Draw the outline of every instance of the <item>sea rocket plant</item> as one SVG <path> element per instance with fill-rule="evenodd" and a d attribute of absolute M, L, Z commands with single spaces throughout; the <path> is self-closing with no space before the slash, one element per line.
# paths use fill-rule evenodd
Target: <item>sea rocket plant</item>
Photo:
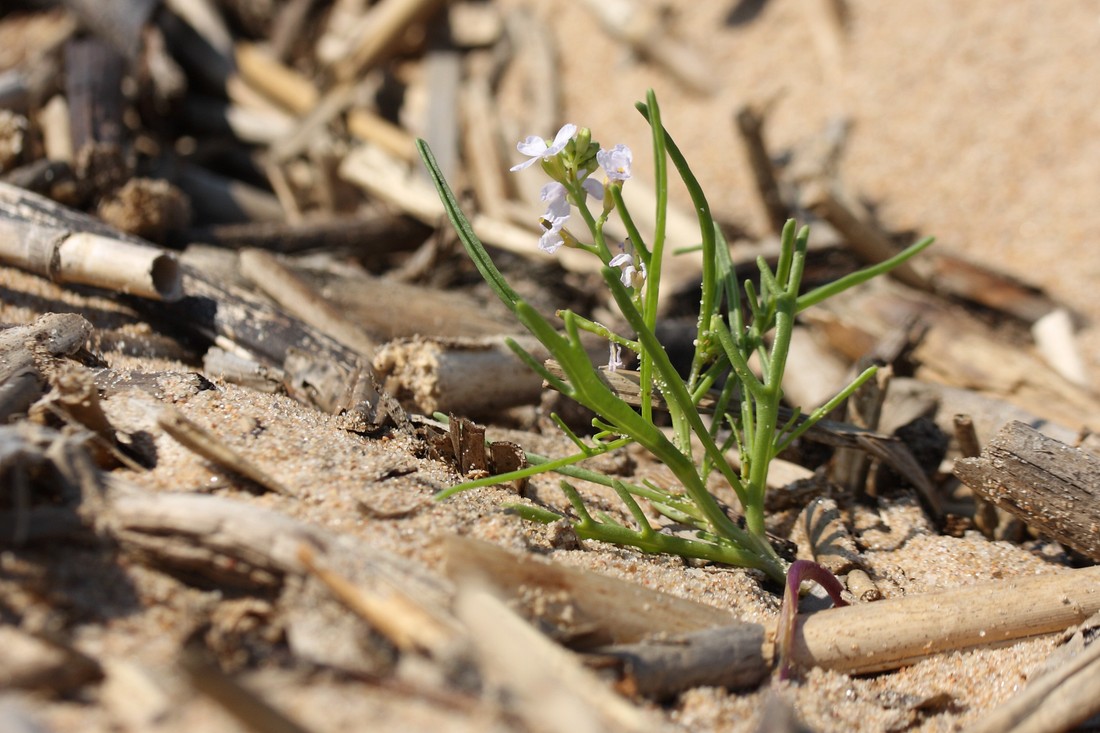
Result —
<path fill-rule="evenodd" d="M 596 414 L 593 436 L 583 440 L 553 416 L 579 450 L 556 460 L 528 453 L 530 468 L 460 484 L 439 494 L 439 499 L 467 489 L 505 483 L 547 471 L 608 486 L 619 496 L 633 522 L 623 523 L 604 513 L 593 517 L 579 491 L 565 479 L 559 484 L 573 511 L 571 521 L 576 537 L 758 569 L 782 582 L 789 565 L 770 544 L 764 524 L 764 498 L 770 461 L 874 374 L 868 369 L 836 397 L 814 411 L 781 424 L 777 419 L 794 320 L 802 309 L 897 266 L 932 242 L 926 239 L 885 262 L 809 292 L 799 293 L 809 231 L 788 222 L 781 239 L 781 255 L 774 270 L 760 260 L 760 284 L 738 284 L 727 246 L 710 213 L 709 204 L 687 162 L 663 126 L 653 92 L 637 107 L 651 125 L 657 193 L 655 226 L 652 232 L 640 233 L 622 197 L 622 188 L 632 175 L 632 152 L 622 144 L 603 150 L 586 129 L 567 123 L 551 140 L 530 136 L 516 146 L 527 159 L 511 168 L 517 172 L 538 163 L 551 180 L 540 193 L 547 206 L 538 247 L 552 254 L 563 246 L 584 250 L 601 259 L 603 280 L 630 331 L 626 336 L 568 310 L 557 312 L 557 325 L 520 298 L 497 268 L 461 210 L 425 142 L 417 145 L 462 242 L 489 286 L 550 353 L 560 371 L 553 371 L 514 342 L 509 344 L 521 360 L 557 390 Z M 686 378 L 677 371 L 655 334 L 665 235 L 670 160 L 685 185 L 698 218 L 702 268 L 696 351 Z M 584 460 L 616 449 L 635 442 L 667 466 L 677 481 L 670 487 L 630 483 L 581 467 Z M 611 387 L 591 360 L 581 330 L 609 341 L 608 371 L 624 370 L 624 349 L 637 356 L 636 393 L 629 402 Z M 737 496 L 745 517 L 741 524 L 707 490 L 707 480 L 717 471 Z M 526 518 L 551 522 L 565 517 L 557 511 L 525 504 L 512 507 Z M 613 210 L 629 236 L 610 247 L 603 230 Z M 653 523 L 660 518 L 695 531 L 693 538 L 673 533 Z M 671 433 L 654 424 L 656 405 L 670 413 Z M 588 231 L 583 237 L 567 227 L 576 213 Z M 710 395 L 714 418 L 704 419 L 699 404 Z M 589 208 L 589 198 L 603 202 L 598 212 Z M 727 455 L 736 448 L 739 460 L 732 464 Z"/>

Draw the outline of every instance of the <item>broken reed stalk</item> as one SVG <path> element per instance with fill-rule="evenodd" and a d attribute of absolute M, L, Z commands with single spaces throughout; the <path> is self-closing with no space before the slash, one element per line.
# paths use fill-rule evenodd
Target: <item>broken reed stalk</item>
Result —
<path fill-rule="evenodd" d="M 56 282 L 90 285 L 108 290 L 159 300 L 172 301 L 182 297 L 180 268 L 176 256 L 172 253 L 112 231 L 100 222 L 15 186 L 0 183 L 0 261 L 46 277 Z"/>
<path fill-rule="evenodd" d="M 771 632 L 755 624 L 737 623 L 726 611 L 586 571 L 528 557 L 520 557 L 483 542 L 449 537 L 447 541 L 448 573 L 453 579 L 472 574 L 491 585 L 497 594 L 520 606 L 529 618 L 559 637 L 587 642 L 609 640 L 612 646 L 594 649 L 595 654 L 627 657 L 645 680 L 625 681 L 626 687 L 658 698 L 683 689 L 675 679 L 698 671 L 667 666 L 702 659 L 719 676 L 697 684 L 725 685 L 734 667 L 741 685 L 751 685 L 753 676 L 763 679 L 773 666 L 773 648 L 769 641 L 750 655 L 743 646 L 752 628 L 760 629 L 761 640 Z M 791 666 L 805 670 L 815 666 L 852 674 L 864 674 L 900 668 L 934 654 L 1014 641 L 1064 630 L 1100 611 L 1100 566 L 1041 576 L 1026 576 L 955 589 L 839 608 L 798 616 L 791 651 Z M 716 662 L 708 651 L 687 648 L 698 643 L 724 650 L 725 664 Z M 663 648 L 672 638 L 684 648 L 673 654 Z M 641 669 L 646 664 L 666 665 L 663 669 Z M 656 687 L 657 679 L 667 679 L 661 690 Z M 756 666 L 742 664 L 751 655 Z"/>
<path fill-rule="evenodd" d="M 1079 623 L 1100 610 L 1100 566 L 1047 575 L 1019 577 L 979 585 L 838 608 L 798 617 L 791 653 L 794 666 L 805 668 L 816 666 L 851 674 L 863 674 L 896 669 L 941 652 L 993 645 L 1058 632 Z"/>

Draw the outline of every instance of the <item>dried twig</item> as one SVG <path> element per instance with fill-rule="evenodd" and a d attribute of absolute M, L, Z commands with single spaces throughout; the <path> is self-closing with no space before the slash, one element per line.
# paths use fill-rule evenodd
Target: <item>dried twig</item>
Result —
<path fill-rule="evenodd" d="M 1018 517 L 1030 526 L 1095 560 L 1100 561 L 1100 465 L 1100 458 L 1043 435 L 1024 423 L 1011 422 L 983 450 L 981 457 L 956 460 L 955 474 L 974 491 Z"/>
<path fill-rule="evenodd" d="M 156 419 L 161 428 L 183 446 L 220 467 L 240 475 L 266 490 L 289 496 L 295 494 L 265 471 L 230 447 L 217 436 L 188 418 L 173 408 L 165 407 Z"/>

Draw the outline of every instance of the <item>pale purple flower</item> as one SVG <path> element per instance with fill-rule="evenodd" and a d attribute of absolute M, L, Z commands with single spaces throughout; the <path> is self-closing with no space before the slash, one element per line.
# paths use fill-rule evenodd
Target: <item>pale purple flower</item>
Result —
<path fill-rule="evenodd" d="M 599 150 L 596 155 L 597 161 L 606 173 L 609 180 L 613 182 L 617 181 L 622 182 L 628 180 L 631 176 L 632 152 L 628 147 L 622 144 L 618 144 L 608 150 Z"/>
<path fill-rule="evenodd" d="M 550 158 L 561 152 L 577 131 L 577 125 L 568 122 L 559 129 L 552 142 L 548 144 L 546 140 L 537 136 L 529 136 L 517 144 L 517 150 L 528 157 L 529 159 L 510 168 L 513 172 L 525 169 L 532 165 L 537 161 Z"/>
<path fill-rule="evenodd" d="M 621 347 L 617 344 L 613 342 L 609 342 L 609 360 L 607 366 L 607 370 L 613 372 L 623 367 L 624 363 L 621 357 Z"/>
<path fill-rule="evenodd" d="M 541 200 L 548 202 L 548 208 L 541 220 L 547 228 L 540 237 L 539 248 L 551 254 L 555 253 L 564 243 L 561 233 L 562 228 L 570 216 L 570 207 L 566 197 L 567 193 L 563 184 L 556 182 L 551 182 L 543 186 L 540 195 Z"/>
<path fill-rule="evenodd" d="M 622 271 L 620 280 L 625 287 L 641 288 L 644 284 L 646 276 L 646 269 L 644 264 L 637 259 L 634 254 L 634 248 L 628 239 L 620 246 L 623 251 L 611 258 L 608 263 L 609 266 L 620 267 Z"/>
<path fill-rule="evenodd" d="M 549 254 L 554 254 L 564 243 L 564 239 L 559 229 L 548 230 L 541 235 L 539 241 L 539 248 Z"/>
<path fill-rule="evenodd" d="M 594 178 L 590 176 L 583 179 L 582 184 L 581 184 L 585 191 L 595 199 L 602 201 L 604 196 L 604 185 Z"/>

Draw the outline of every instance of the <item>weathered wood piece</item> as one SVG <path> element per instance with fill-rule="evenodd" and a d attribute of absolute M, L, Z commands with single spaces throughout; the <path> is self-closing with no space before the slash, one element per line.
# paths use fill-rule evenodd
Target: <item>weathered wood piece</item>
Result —
<path fill-rule="evenodd" d="M 384 400 L 374 385 L 369 365 L 359 356 L 339 343 L 245 291 L 189 266 L 184 266 L 184 287 L 188 295 L 177 303 L 168 305 L 167 311 L 175 321 L 217 343 L 232 345 L 283 371 L 286 390 L 296 399 L 333 414 L 346 413 L 350 429 L 366 429 L 376 427 L 389 416 L 399 418 L 403 414 L 395 402 Z"/>
<path fill-rule="evenodd" d="M 84 347 L 94 330 L 88 321 L 76 314 L 47 314 L 40 317 L 32 324 L 0 330 L 0 423 L 7 422 L 12 415 L 25 412 L 46 390 L 45 375 L 51 359 L 74 355 Z"/>
<path fill-rule="evenodd" d="M 629 733 L 662 733 L 668 729 L 661 719 L 650 712 L 631 704 L 611 691 L 573 655 L 554 644 L 501 600 L 475 581 L 466 580 L 460 586 L 456 601 L 456 614 L 466 627 L 482 673 L 487 682 L 503 692 L 502 699 L 511 701 L 510 709 L 530 730 L 547 733 L 564 730 L 585 733 L 613 730 Z"/>
<path fill-rule="evenodd" d="M 728 612 L 618 579 L 545 561 L 533 556 L 518 556 L 487 542 L 449 535 L 445 540 L 448 575 L 453 579 L 474 576 L 505 598 L 527 609 L 525 613 L 550 630 L 551 635 L 574 644 L 631 644 L 655 634 L 683 634 L 732 623 L 734 617 Z"/>
<path fill-rule="evenodd" d="M 380 339 L 397 339 L 417 337 L 466 338 L 490 337 L 514 331 L 516 324 L 467 293 L 405 283 L 386 277 L 382 279 L 362 272 L 349 275 L 331 274 L 316 279 L 315 287 L 370 333 Z"/>
<path fill-rule="evenodd" d="M 1100 610 L 1100 566 L 1045 575 L 1020 577 L 943 591 L 830 609 L 798 617 L 791 652 L 792 665 L 804 669 L 816 666 L 852 674 L 874 673 L 908 665 L 937 653 L 997 644 L 1057 632 L 1079 623 Z"/>
<path fill-rule="evenodd" d="M 299 547 L 298 558 L 306 570 L 320 581 L 334 596 L 383 635 L 400 651 L 416 651 L 440 656 L 449 653 L 459 642 L 461 631 L 450 617 L 423 603 L 415 600 L 399 586 L 387 582 L 382 589 L 369 589 L 352 581 L 324 564 L 309 546 L 304 544 Z"/>
<path fill-rule="evenodd" d="M 542 390 L 542 379 L 525 366 L 506 344 L 502 335 L 472 339 L 438 338 L 413 338 L 390 342 L 380 349 L 374 361 L 376 372 L 386 392 L 426 415 L 441 412 L 463 415 L 488 415 L 505 408 L 526 404 L 537 404 Z M 518 339 L 521 344 L 538 358 L 546 356 L 545 348 L 529 337 Z"/>
<path fill-rule="evenodd" d="M 45 198 L 7 184 L 0 183 L 0 260 L 7 263 L 62 283 L 79 283 L 149 298 L 170 301 L 182 296 L 179 264 L 174 254 L 118 232 L 88 216 L 59 205 Z"/>
<path fill-rule="evenodd" d="M 722 626 L 681 635 L 661 636 L 651 640 L 600 648 L 592 651 L 587 662 L 604 673 L 613 668 L 619 678 L 615 686 L 624 694 L 660 700 L 665 700 L 691 688 L 702 686 L 720 686 L 732 690 L 756 688 L 770 673 L 770 661 L 764 656 L 766 633 L 762 625 L 746 623 L 731 626 Z"/>
<path fill-rule="evenodd" d="M 791 665 L 802 670 L 816 666 L 853 674 L 873 673 L 905 666 L 938 653 L 995 644 L 1061 631 L 1100 611 L 1100 566 L 1046 575 L 1021 577 L 943 591 L 798 615 L 791 653 Z M 694 639 L 694 632 L 736 624 L 725 611 L 653 591 L 633 584 L 531 558 L 519 558 L 493 545 L 462 538 L 447 538 L 448 573 L 454 577 L 474 575 L 519 607 L 522 613 L 568 643 L 611 637 L 614 644 L 634 644 L 662 634 Z M 769 631 L 760 660 L 770 671 L 774 652 Z M 736 658 L 729 656 L 728 665 L 737 665 Z M 720 670 L 722 665 L 708 663 L 711 669 Z"/>
<path fill-rule="evenodd" d="M 289 254 L 309 250 L 316 250 L 329 252 L 348 251 L 360 254 L 380 254 L 408 249 L 414 243 L 418 243 L 426 237 L 429 230 L 414 220 L 389 213 L 374 212 L 353 216 L 341 216 L 293 223 L 273 221 L 215 225 L 192 229 L 175 240 L 177 244 L 203 242 L 229 248 L 255 247 L 274 252 Z"/>
<path fill-rule="evenodd" d="M 994 270 L 984 263 L 976 263 L 948 253 L 938 252 L 932 257 L 928 258 L 933 268 L 933 277 L 937 291 L 965 299 L 1013 316 L 1029 324 L 1034 324 L 1057 307 L 1055 301 L 1042 291 L 1006 274 Z"/>
<path fill-rule="evenodd" d="M 977 493 L 1018 517 L 1035 529 L 1096 561 L 1100 561 L 1100 458 L 1045 436 L 1022 422 L 1011 422 L 982 451 L 981 457 L 957 460 L 954 474 Z"/>
<path fill-rule="evenodd" d="M 819 180 L 809 183 L 802 191 L 802 204 L 831 225 L 844 237 L 847 244 L 859 257 L 869 263 L 882 262 L 897 254 L 898 250 L 878 228 L 869 223 L 853 203 L 841 192 L 832 189 L 829 184 Z M 911 262 L 905 262 L 890 271 L 890 276 L 912 287 L 922 290 L 931 290 L 932 286 L 927 276 Z"/>
<path fill-rule="evenodd" d="M 241 251 L 239 265 L 241 274 L 291 314 L 353 351 L 368 362 L 373 358 L 376 348 L 375 343 L 361 327 L 348 319 L 342 310 L 319 294 L 306 282 L 273 255 L 262 250 L 249 248 Z"/>
<path fill-rule="evenodd" d="M 295 70 L 285 65 L 265 48 L 248 42 L 238 42 L 235 46 L 235 57 L 237 68 L 242 77 L 250 84 L 270 98 L 297 115 L 303 115 L 315 106 L 319 97 L 316 87 L 306 78 Z"/>

